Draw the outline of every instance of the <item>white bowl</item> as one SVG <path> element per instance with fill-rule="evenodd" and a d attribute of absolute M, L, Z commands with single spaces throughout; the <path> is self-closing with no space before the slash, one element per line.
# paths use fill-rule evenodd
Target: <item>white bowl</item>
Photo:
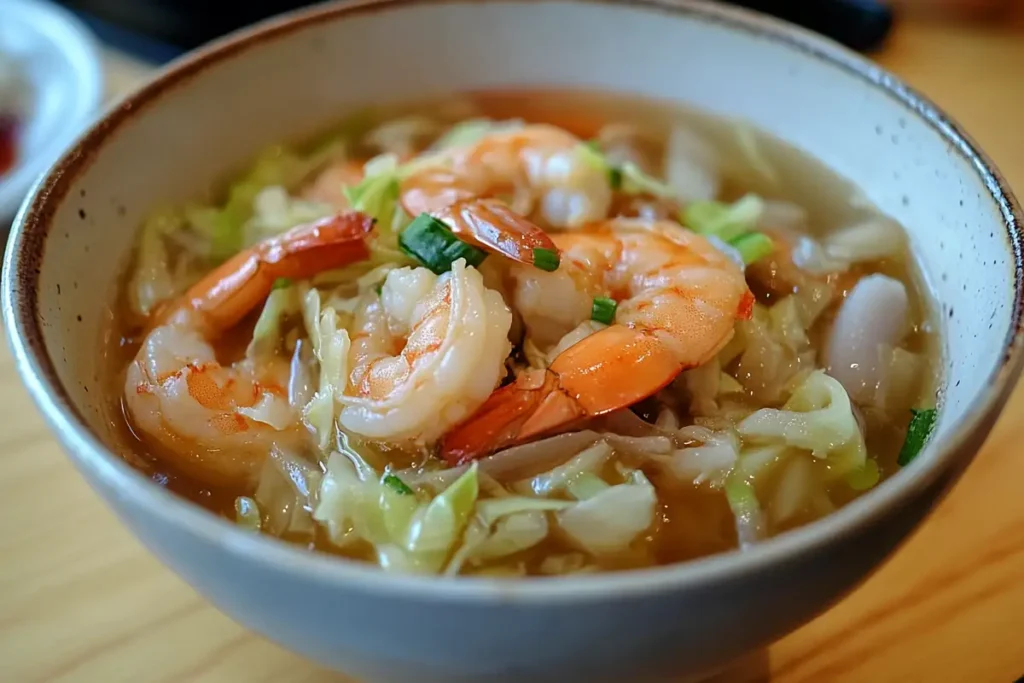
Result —
<path fill-rule="evenodd" d="M 4 321 L 23 379 L 75 464 L 143 543 L 221 609 L 249 627 L 327 666 L 376 682 L 637 681 L 707 673 L 799 626 L 829 606 L 876 567 L 921 519 L 978 451 L 1021 369 L 1022 245 L 1019 209 L 986 157 L 934 106 L 873 65 L 807 32 L 743 12 L 687 2 L 590 0 L 477 2 L 384 0 L 330 5 L 301 12 L 229 38 L 173 64 L 89 131 L 37 187 L 19 215 L 7 254 L 2 288 Z M 597 89 L 659 97 L 746 119 L 814 155 L 861 187 L 870 200 L 907 226 L 915 253 L 940 308 L 947 385 L 934 438 L 910 467 L 824 520 L 745 551 L 631 573 L 514 581 L 398 577 L 365 565 L 302 552 L 272 539 L 250 535 L 154 485 L 116 456 L 102 376 L 100 335 L 141 219 L 154 206 L 196 196 L 269 142 L 302 137 L 361 105 L 444 91 L 527 85 Z"/>
<path fill-rule="evenodd" d="M 90 33 L 74 16 L 54 4 L 32 0 L 3 0 L 0 15 L 0 48 L 11 54 L 25 71 L 31 92 L 31 108 L 19 137 L 16 165 L 0 177 L 0 227 L 13 216 L 32 184 L 64 151 L 92 121 L 103 97 L 103 78 L 99 54 Z"/>

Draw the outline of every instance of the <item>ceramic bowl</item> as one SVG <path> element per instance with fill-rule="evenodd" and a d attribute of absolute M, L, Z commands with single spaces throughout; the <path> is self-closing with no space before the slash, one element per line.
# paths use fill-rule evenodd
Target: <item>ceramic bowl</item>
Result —
<path fill-rule="evenodd" d="M 1021 361 L 1021 230 L 1019 209 L 990 162 L 947 116 L 884 71 L 820 38 L 768 19 L 715 6 L 667 0 L 508 0 L 500 2 L 383 0 L 322 6 L 275 20 L 227 39 L 178 61 L 108 114 L 75 145 L 36 188 L 19 215 L 6 257 L 2 291 L 4 324 L 25 383 L 77 467 L 144 544 L 214 604 L 241 623 L 322 664 L 375 683 L 677 680 L 705 674 L 797 627 L 828 607 L 870 573 L 918 523 L 978 451 L 1018 375 Z M 246 532 L 164 491 L 115 456 L 102 372 L 102 332 L 141 219 L 155 206 L 194 198 L 270 142 L 300 138 L 360 106 L 441 92 L 513 86 L 596 89 L 654 97 L 746 119 L 813 155 L 855 183 L 871 201 L 903 223 L 938 308 L 945 357 L 943 408 L 932 441 L 910 467 L 824 520 L 745 551 L 649 570 L 561 579 L 508 581 L 393 576 L 368 566 L 304 552 Z"/>

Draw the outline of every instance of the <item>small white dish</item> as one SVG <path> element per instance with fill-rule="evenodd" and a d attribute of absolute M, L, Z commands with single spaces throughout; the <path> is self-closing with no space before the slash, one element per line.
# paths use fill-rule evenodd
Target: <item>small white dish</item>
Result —
<path fill-rule="evenodd" d="M 93 119 L 103 98 L 103 76 L 98 49 L 89 31 L 77 18 L 58 6 L 37 0 L 3 0 L 0 10 L 0 49 L 12 55 L 25 71 L 31 90 L 30 111 L 19 136 L 16 165 L 0 178 L 0 220 L 11 218 L 32 184 L 60 155 Z"/>

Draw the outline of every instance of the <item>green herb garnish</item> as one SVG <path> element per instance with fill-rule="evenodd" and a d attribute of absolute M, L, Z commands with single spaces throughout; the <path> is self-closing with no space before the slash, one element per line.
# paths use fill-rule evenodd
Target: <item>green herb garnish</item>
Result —
<path fill-rule="evenodd" d="M 386 474 L 382 480 L 385 485 L 400 494 L 405 495 L 414 495 L 414 491 L 408 486 L 397 476 L 393 474 Z"/>
<path fill-rule="evenodd" d="M 617 302 L 608 297 L 596 297 L 593 299 L 591 319 L 601 323 L 610 325 L 614 322 L 617 306 Z"/>
<path fill-rule="evenodd" d="M 914 459 L 923 448 L 929 436 L 937 418 L 937 409 L 931 408 L 920 410 L 911 409 L 912 416 L 905 440 L 898 457 L 897 461 L 900 466 L 906 466 Z"/>
<path fill-rule="evenodd" d="M 273 283 L 272 287 L 272 291 L 276 290 L 283 289 L 290 287 L 293 283 L 291 279 L 287 278 L 277 278 Z"/>
<path fill-rule="evenodd" d="M 608 173 L 610 187 L 614 190 L 618 190 L 622 188 L 623 182 L 623 174 L 621 170 L 615 167 L 610 167 Z"/>
<path fill-rule="evenodd" d="M 557 270 L 560 264 L 560 256 L 558 252 L 554 250 L 543 248 L 533 248 L 533 260 L 534 266 L 542 270 L 550 272 Z"/>
<path fill-rule="evenodd" d="M 399 246 L 403 251 L 416 259 L 433 272 L 439 275 L 449 271 L 453 263 L 462 257 L 468 266 L 478 266 L 486 256 L 486 252 L 462 241 L 450 230 L 443 221 L 424 213 L 416 217 L 399 235 Z"/>
<path fill-rule="evenodd" d="M 774 246 L 770 238 L 763 233 L 755 232 L 751 232 L 734 239 L 730 243 L 741 255 L 745 264 L 749 265 L 761 259 L 766 257 L 772 253 Z"/>

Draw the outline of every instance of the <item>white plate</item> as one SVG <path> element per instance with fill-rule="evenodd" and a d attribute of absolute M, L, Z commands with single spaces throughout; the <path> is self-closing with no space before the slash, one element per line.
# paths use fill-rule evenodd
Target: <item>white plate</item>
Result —
<path fill-rule="evenodd" d="M 90 33 L 76 18 L 60 7 L 37 0 L 0 0 L 0 49 L 12 54 L 26 72 L 32 92 L 29 119 L 24 122 L 19 139 L 16 165 L 0 178 L 0 221 L 12 217 L 31 185 L 76 137 L 95 115 L 103 95 L 103 77 L 98 50 Z"/>

